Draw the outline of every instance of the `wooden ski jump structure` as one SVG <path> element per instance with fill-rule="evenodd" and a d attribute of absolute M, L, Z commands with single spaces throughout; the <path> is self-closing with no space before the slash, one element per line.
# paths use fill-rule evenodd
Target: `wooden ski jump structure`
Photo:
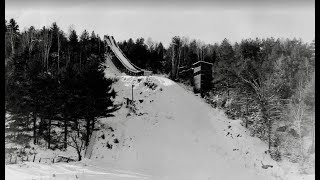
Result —
<path fill-rule="evenodd" d="M 115 40 L 113 36 L 106 36 L 108 35 L 104 36 L 104 40 L 106 48 L 105 58 L 111 61 L 108 61 L 108 63 L 112 63 L 121 73 L 124 73 L 128 75 L 135 76 L 148 76 L 152 74 L 152 71 L 148 71 L 140 68 L 133 64 L 125 55 L 119 47 Z"/>

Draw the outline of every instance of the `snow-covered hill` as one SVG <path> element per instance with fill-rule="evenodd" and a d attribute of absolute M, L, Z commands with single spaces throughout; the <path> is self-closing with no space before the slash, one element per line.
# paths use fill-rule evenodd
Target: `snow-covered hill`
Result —
<path fill-rule="evenodd" d="M 281 179 L 294 179 L 295 174 L 290 173 L 292 169 L 282 168 L 265 153 L 267 146 L 257 138 L 251 137 L 246 129 L 240 125 L 240 120 L 229 120 L 222 111 L 212 108 L 196 95 L 186 90 L 174 82 L 166 78 L 157 76 L 143 77 L 118 76 L 119 80 L 115 84 L 114 88 L 119 93 L 115 100 L 118 103 L 125 103 L 125 98 L 131 98 L 132 85 L 134 85 L 133 93 L 137 112 L 133 113 L 123 105 L 121 109 L 114 113 L 115 117 L 101 119 L 99 125 L 101 129 L 97 132 L 95 140 L 90 142 L 92 147 L 91 159 L 85 159 L 81 162 L 65 164 L 44 165 L 28 163 L 21 167 L 17 165 L 6 166 L 6 173 L 13 174 L 24 173 L 31 177 L 29 169 L 40 168 L 48 170 L 38 177 L 45 179 L 136 179 L 174 180 L 178 179 L 191 180 L 223 180 L 244 179 L 248 180 Z M 274 166 L 267 169 L 262 168 L 262 164 Z M 105 73 L 109 76 L 113 73 Z"/>
<path fill-rule="evenodd" d="M 124 107 L 119 111 L 115 113 L 116 116 L 102 120 L 101 123 L 113 127 L 99 131 L 93 149 L 92 159 L 96 159 L 102 162 L 111 162 L 119 167 L 148 174 L 157 179 L 250 179 L 272 179 L 270 175 L 277 176 L 281 171 L 272 159 L 263 153 L 267 149 L 266 145 L 255 138 L 250 137 L 240 125 L 238 121 L 229 120 L 218 110 L 213 109 L 192 93 L 185 90 L 172 81 L 162 77 L 138 77 L 122 76 L 116 84 L 115 88 L 118 93 L 116 101 L 123 102 L 125 97 L 131 98 L 131 86 L 134 85 L 134 99 L 136 103 L 137 115 L 132 114 L 128 116 L 130 110 Z M 145 85 L 145 82 L 150 82 L 158 85 L 154 90 Z M 261 161 L 265 164 L 270 164 L 275 167 L 266 169 L 261 168 Z M 118 139 L 119 143 L 113 143 L 114 139 Z"/>

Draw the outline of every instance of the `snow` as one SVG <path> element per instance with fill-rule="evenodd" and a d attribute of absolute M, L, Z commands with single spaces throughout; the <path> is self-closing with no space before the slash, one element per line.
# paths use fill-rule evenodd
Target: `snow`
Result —
<path fill-rule="evenodd" d="M 128 59 L 125 57 L 124 56 L 120 51 L 116 45 L 115 45 L 113 40 L 111 40 L 111 45 L 113 46 L 110 46 L 110 47 L 114 53 L 115 53 L 118 58 L 119 56 L 119 60 L 121 60 L 121 62 L 122 62 L 129 68 L 133 71 L 138 71 L 137 69 L 130 64 Z"/>
<path fill-rule="evenodd" d="M 155 76 L 142 76 L 138 77 L 126 76 L 118 76 L 120 80 L 115 83 L 114 87 L 117 92 L 116 103 L 124 103 L 125 96 L 131 99 L 132 85 L 134 85 L 133 93 L 137 111 L 135 115 L 124 106 L 114 113 L 115 117 L 102 118 L 99 123 L 102 128 L 98 131 L 94 142 L 90 142 L 92 149 L 91 159 L 84 158 L 81 162 L 48 164 L 27 163 L 22 167 L 15 165 L 6 165 L 6 178 L 11 179 L 76 179 L 76 175 L 80 179 L 148 179 L 163 180 L 184 179 L 188 180 L 239 179 L 253 180 L 290 179 L 315 179 L 314 175 L 299 177 L 292 168 L 284 169 L 282 164 L 274 161 L 265 152 L 268 146 L 255 137 L 251 137 L 246 129 L 240 125 L 240 120 L 229 120 L 222 111 L 211 107 L 202 99 L 167 78 Z M 143 83 L 152 82 L 158 85 L 155 89 L 151 89 Z M 261 161 L 265 164 L 273 165 L 273 168 L 263 169 Z M 113 148 L 107 148 L 107 144 L 111 144 Z M 114 139 L 118 139 L 119 143 L 114 143 Z M 112 71 L 109 67 L 106 71 Z M 106 72 L 106 76 L 112 75 Z"/>
<path fill-rule="evenodd" d="M 121 73 L 115 66 L 112 62 L 108 56 L 106 59 L 106 63 L 104 63 L 108 66 L 107 67 L 105 70 L 105 74 L 109 76 L 109 77 L 113 76 L 114 77 L 120 75 L 121 75 Z"/>
<path fill-rule="evenodd" d="M 89 145 L 86 149 L 84 158 L 85 157 L 86 158 L 91 158 L 93 147 L 94 143 L 89 143 Z M 96 140 L 96 136 L 97 132 L 95 131 L 93 131 L 91 136 L 90 138 L 90 142 L 95 142 Z"/>
<path fill-rule="evenodd" d="M 155 82 L 160 85 L 165 86 L 170 86 L 176 84 L 171 80 L 163 77 L 151 76 L 140 76 L 136 77 L 132 76 L 121 76 L 120 79 L 123 83 L 123 85 L 127 87 L 132 87 L 130 86 L 134 85 L 134 89 L 143 88 L 143 89 L 147 89 L 147 87 L 142 87 L 144 82 L 148 81 L 153 82 Z"/>
<path fill-rule="evenodd" d="M 73 179 L 106 179 L 147 179 L 148 177 L 143 175 L 122 171 L 115 170 L 111 168 L 106 168 L 106 169 L 90 165 L 85 164 L 81 162 L 71 163 L 68 164 L 64 163 L 58 163 L 49 165 L 47 164 L 43 164 L 27 162 L 23 162 L 25 163 L 19 165 L 15 165 L 5 166 L 5 170 L 6 174 L 5 179 L 9 180 L 24 179 L 50 180 Z"/>
<path fill-rule="evenodd" d="M 132 116 L 126 117 L 128 110 L 122 109 L 114 115 L 117 116 L 106 119 L 101 122 L 108 124 L 115 129 L 114 136 L 118 138 L 120 142 L 111 149 L 105 148 L 105 142 L 111 142 L 111 138 L 101 139 L 95 142 L 92 157 L 103 161 L 116 163 L 118 166 L 135 171 L 142 171 L 151 175 L 155 178 L 166 179 L 206 179 L 210 178 L 215 179 L 232 179 L 241 177 L 249 179 L 269 179 L 261 172 L 252 170 L 245 167 L 245 162 L 239 161 L 239 155 L 231 150 L 237 146 L 224 136 L 222 127 L 226 124 L 219 116 L 223 116 L 223 113 L 213 109 L 191 93 L 186 91 L 171 80 L 161 77 L 141 77 L 121 76 L 119 83 L 115 87 L 118 92 L 118 99 L 121 103 L 121 97 L 131 97 L 131 86 L 134 85 L 134 99 L 138 100 L 143 99 L 142 103 L 137 103 L 138 112 L 145 113 L 147 115 L 139 116 Z M 155 90 L 148 89 L 144 84 L 147 79 L 159 85 Z M 103 130 L 99 132 L 98 136 L 112 134 L 107 130 Z M 164 91 L 158 91 L 161 87 Z"/>

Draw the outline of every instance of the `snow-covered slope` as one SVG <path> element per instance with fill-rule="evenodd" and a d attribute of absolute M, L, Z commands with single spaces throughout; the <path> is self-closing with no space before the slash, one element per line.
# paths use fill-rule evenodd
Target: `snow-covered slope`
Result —
<path fill-rule="evenodd" d="M 117 167 L 151 175 L 155 179 L 259 179 L 272 179 L 277 176 L 282 174 L 282 170 L 263 152 L 268 149 L 265 144 L 256 139 L 249 136 L 239 123 L 239 121 L 229 120 L 218 110 L 213 109 L 201 99 L 192 93 L 185 90 L 171 80 L 161 77 L 141 77 L 121 76 L 119 81 L 115 84 L 115 89 L 118 93 L 117 102 L 125 102 L 124 98 L 131 98 L 131 85 L 134 84 L 134 98 L 137 109 L 137 115 L 129 115 L 129 109 L 124 107 L 115 113 L 115 117 L 113 117 L 101 120 L 101 123 L 112 128 L 105 127 L 98 132 L 96 141 L 93 147 L 93 153 L 90 159 L 95 159 L 97 164 L 110 163 Z M 152 82 L 158 85 L 153 90 L 145 85 L 145 82 Z M 273 168 L 265 169 L 261 168 L 261 161 L 265 164 L 273 165 Z M 113 143 L 114 139 L 118 139 L 119 143 Z"/>
<path fill-rule="evenodd" d="M 137 179 L 174 180 L 178 179 L 191 180 L 223 180 L 244 179 L 248 180 L 281 179 L 299 179 L 288 170 L 282 168 L 265 153 L 267 146 L 257 138 L 251 137 L 246 129 L 240 125 L 240 120 L 229 120 L 222 111 L 212 108 L 199 97 L 166 78 L 157 76 L 144 77 L 118 76 L 119 80 L 115 83 L 114 87 L 118 94 L 115 101 L 119 103 L 125 103 L 125 98 L 131 98 L 132 85 L 134 85 L 133 93 L 137 111 L 134 115 L 124 104 L 121 109 L 114 113 L 115 117 L 101 119 L 99 125 L 101 129 L 97 132 L 95 140 L 90 142 L 92 149 L 91 159 L 85 159 L 81 162 L 70 163 L 72 165 L 62 163 L 50 165 L 37 165 L 30 163 L 28 168 L 16 165 L 6 166 L 6 173 L 31 179 L 65 179 Z M 42 172 L 33 171 L 41 175 L 31 177 L 30 172 L 36 168 L 42 168 Z M 274 166 L 267 169 L 262 169 L 262 163 Z M 106 73 L 107 77 L 115 73 Z M 26 176 L 20 176 L 23 172 Z M 308 179 L 314 179 L 313 175 Z"/>

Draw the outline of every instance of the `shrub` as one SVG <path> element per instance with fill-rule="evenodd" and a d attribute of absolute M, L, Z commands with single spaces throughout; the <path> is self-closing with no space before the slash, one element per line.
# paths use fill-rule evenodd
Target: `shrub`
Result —
<path fill-rule="evenodd" d="M 280 161 L 281 159 L 281 154 L 278 148 L 273 148 L 271 151 L 270 155 L 272 159 L 276 161 Z"/>
<path fill-rule="evenodd" d="M 28 143 L 29 143 L 29 142 L 31 139 L 33 137 L 27 134 L 18 134 L 16 138 L 15 143 L 22 145 L 24 145 Z"/>
<path fill-rule="evenodd" d="M 25 146 L 25 148 L 31 148 L 30 144 L 28 142 Z"/>

